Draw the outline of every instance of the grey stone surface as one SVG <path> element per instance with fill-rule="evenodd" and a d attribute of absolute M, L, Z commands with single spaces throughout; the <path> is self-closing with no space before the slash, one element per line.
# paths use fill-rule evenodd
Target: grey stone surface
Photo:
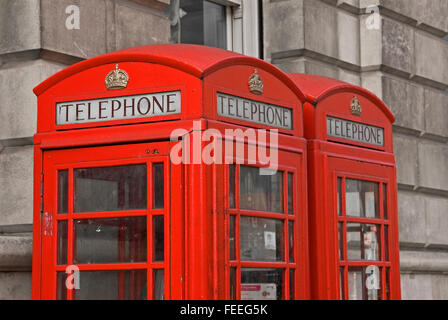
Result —
<path fill-rule="evenodd" d="M 0 0 L 0 54 L 8 53 L 27 50 L 40 48 L 40 21 L 39 17 L 40 11 L 38 0 Z"/>
<path fill-rule="evenodd" d="M 0 272 L 0 300 L 26 300 L 31 299 L 31 272 Z"/>
<path fill-rule="evenodd" d="M 448 248 L 448 207 L 448 200 L 443 198 L 435 197 L 431 197 L 426 200 L 426 213 L 427 217 L 428 237 L 428 243 L 433 246 L 439 247 L 440 246 Z M 446 271 L 448 272 L 448 267 Z"/>
<path fill-rule="evenodd" d="M 367 20 L 372 18 L 368 15 L 362 15 L 360 18 L 360 65 L 365 68 L 378 66 L 382 64 L 382 33 L 381 20 L 379 23 L 380 28 L 378 29 L 370 27 Z"/>
<path fill-rule="evenodd" d="M 399 228 L 399 239 L 401 245 L 422 247 L 427 243 L 426 232 L 427 228 L 426 223 L 426 211 L 425 200 L 423 196 L 417 193 L 399 190 L 398 195 Z"/>
<path fill-rule="evenodd" d="M 419 177 L 419 185 L 424 188 L 448 191 L 448 144 L 425 141 L 421 141 L 418 146 Z"/>
<path fill-rule="evenodd" d="M 0 188 L 0 225 L 33 223 L 33 146 L 24 146 L 22 147 L 9 147 L 1 149 L 0 156 L 0 184 L 3 188 Z"/>
<path fill-rule="evenodd" d="M 422 107 L 424 104 L 424 89 L 420 86 L 398 78 L 392 78 L 386 76 L 382 78 L 383 90 L 383 100 L 390 109 L 396 118 L 394 125 L 419 131 L 425 131 L 424 110 Z"/>
<path fill-rule="evenodd" d="M 263 12 L 264 42 L 265 58 L 270 60 L 272 53 L 289 51 L 294 50 L 298 50 L 304 48 L 304 33 L 303 0 L 290 0 L 275 2 L 268 0 L 263 0 Z"/>
<path fill-rule="evenodd" d="M 170 23 L 169 19 L 161 14 L 157 14 L 153 11 L 135 6 L 128 5 L 122 5 L 121 3 L 117 3 L 115 8 L 116 32 L 116 50 L 142 45 L 147 45 L 161 43 L 168 43 L 170 36 Z M 151 32 L 146 32 L 146 30 L 151 30 Z"/>
<path fill-rule="evenodd" d="M 413 138 L 405 135 L 398 134 L 394 134 L 394 152 L 396 157 L 397 169 L 397 182 L 403 184 L 413 186 L 417 185 L 418 181 L 418 145 L 417 141 Z"/>
<path fill-rule="evenodd" d="M 439 135 L 439 136 L 448 137 L 448 92 L 446 93 L 439 90 L 434 90 L 427 87 L 424 92 L 425 101 L 424 105 L 425 127 L 425 131 L 430 134 Z"/>
<path fill-rule="evenodd" d="M 411 272 L 426 273 L 448 273 L 448 251 L 433 250 L 421 249 L 418 250 L 414 249 L 408 250 L 401 250 L 400 255 L 400 268 L 403 273 Z"/>
<path fill-rule="evenodd" d="M 382 18 L 382 63 L 387 66 L 409 74 L 412 72 L 414 43 L 414 30 L 408 25 L 385 18 Z"/>
<path fill-rule="evenodd" d="M 0 140 L 31 137 L 36 133 L 37 99 L 32 90 L 37 85 L 47 78 L 63 68 L 63 65 L 58 64 L 41 60 L 35 60 L 33 61 L 18 63 L 14 63 L 3 65 L 0 69 L 0 95 L 3 99 L 0 99 Z"/>
<path fill-rule="evenodd" d="M 432 278 L 432 288 L 433 298 L 437 300 L 448 300 L 448 275 L 446 274 L 440 275 L 442 274 L 437 274 L 439 275 L 433 275 Z"/>
<path fill-rule="evenodd" d="M 429 300 L 433 299 L 432 288 L 432 282 L 431 275 L 427 274 L 409 274 L 401 274 L 401 278 L 402 298 L 404 300 Z"/>
<path fill-rule="evenodd" d="M 31 235 L 27 237 L 23 236 L 0 236 L 0 271 L 11 271 L 24 270 L 31 271 L 32 261 L 32 239 Z"/>
<path fill-rule="evenodd" d="M 359 17 L 348 13 L 339 9 L 337 12 L 337 25 L 338 47 L 338 56 L 339 60 L 355 65 L 360 65 L 360 24 Z"/>
<path fill-rule="evenodd" d="M 421 31 L 415 31 L 415 74 L 420 77 L 426 78 L 432 80 L 448 85 L 448 42 L 425 33 Z"/>

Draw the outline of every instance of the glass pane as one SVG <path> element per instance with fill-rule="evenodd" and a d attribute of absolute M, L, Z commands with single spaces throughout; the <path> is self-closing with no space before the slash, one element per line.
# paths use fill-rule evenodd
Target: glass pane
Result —
<path fill-rule="evenodd" d="M 261 268 L 257 269 L 253 268 L 243 268 L 241 272 L 241 300 L 281 300 L 283 291 L 283 270 L 279 269 L 275 269 Z"/>
<path fill-rule="evenodd" d="M 383 184 L 383 219 L 387 219 L 388 215 L 387 208 L 387 184 Z"/>
<path fill-rule="evenodd" d="M 78 290 L 74 290 L 73 298 L 76 300 L 147 300 L 147 272 L 145 268 L 144 270 L 129 270 L 107 271 L 80 271 L 80 287 Z"/>
<path fill-rule="evenodd" d="M 227 44 L 226 39 L 226 7 L 209 1 L 189 0 L 180 0 L 181 15 L 181 43 L 199 44 L 226 49 Z"/>
<path fill-rule="evenodd" d="M 344 277 L 345 279 L 344 271 L 344 267 L 341 267 L 339 273 L 339 280 L 340 296 L 340 300 L 344 300 L 345 298 L 345 282 Z"/>
<path fill-rule="evenodd" d="M 74 170 L 75 194 L 75 212 L 93 212 L 112 211 L 131 210 L 146 209 L 147 197 L 146 164 L 110 167 L 85 168 Z"/>
<path fill-rule="evenodd" d="M 234 260 L 236 259 L 235 241 L 235 222 L 236 218 L 234 215 L 230 215 L 229 218 L 229 256 L 230 260 Z"/>
<path fill-rule="evenodd" d="M 57 294 L 56 299 L 59 300 L 66 300 L 67 298 L 67 293 L 66 282 L 67 274 L 64 272 L 57 272 Z"/>
<path fill-rule="evenodd" d="M 229 208 L 235 208 L 235 165 L 229 165 Z"/>
<path fill-rule="evenodd" d="M 344 260 L 343 253 L 343 223 L 338 223 L 338 229 L 339 249 L 339 258 L 340 260 Z"/>
<path fill-rule="evenodd" d="M 337 180 L 337 205 L 338 215 L 341 216 L 342 216 L 342 205 L 341 196 L 342 198 L 341 189 L 342 179 L 338 177 Z"/>
<path fill-rule="evenodd" d="M 57 249 L 57 264 L 62 265 L 67 264 L 67 251 L 68 229 L 68 223 L 65 219 L 64 221 L 58 221 L 58 228 L 57 232 L 58 236 Z"/>
<path fill-rule="evenodd" d="M 378 194 L 379 196 L 379 185 L 378 183 L 363 181 L 358 180 L 346 179 L 346 212 L 347 216 L 359 217 L 376 218 L 380 218 L 379 209 L 378 205 L 379 201 Z"/>
<path fill-rule="evenodd" d="M 63 171 L 58 171 L 58 213 L 68 213 L 68 170 L 61 170 Z"/>
<path fill-rule="evenodd" d="M 284 233 L 283 222 L 279 220 L 261 218 L 251 217 L 241 217 L 240 235 L 241 257 L 241 261 L 284 261 L 283 246 Z"/>
<path fill-rule="evenodd" d="M 349 300 L 380 300 L 380 286 L 381 288 L 380 278 L 381 270 L 376 266 L 370 266 L 366 267 L 348 267 L 348 280 Z"/>
<path fill-rule="evenodd" d="M 347 256 L 348 260 L 357 260 L 380 261 L 380 241 L 379 232 L 380 226 L 368 224 L 351 223 L 347 223 Z"/>
<path fill-rule="evenodd" d="M 261 170 L 257 167 L 241 166 L 240 169 L 240 208 L 243 209 L 274 212 L 283 212 L 283 173 L 279 171 L 271 175 L 261 174 L 259 173 L 268 173 L 268 170 Z"/>
<path fill-rule="evenodd" d="M 390 268 L 386 268 L 386 281 L 385 285 L 386 295 L 386 299 L 389 300 L 390 300 Z"/>
<path fill-rule="evenodd" d="M 293 184 L 293 175 L 292 173 L 288 173 L 288 213 L 290 214 L 294 214 L 294 201 Z"/>
<path fill-rule="evenodd" d="M 153 164 L 153 208 L 156 209 L 163 209 L 164 207 L 164 164 L 162 163 L 157 163 Z"/>
<path fill-rule="evenodd" d="M 294 252 L 294 223 L 291 221 L 289 221 L 288 224 L 289 243 L 289 260 L 290 262 L 294 262 L 295 261 Z"/>
<path fill-rule="evenodd" d="M 389 261 L 389 236 L 388 227 L 386 224 L 384 227 L 384 240 L 385 260 L 388 261 Z"/>
<path fill-rule="evenodd" d="M 295 300 L 295 271 L 294 269 L 290 269 L 290 285 L 289 283 L 290 289 L 290 300 Z"/>
<path fill-rule="evenodd" d="M 153 261 L 156 262 L 160 262 L 164 261 L 164 217 L 163 215 L 161 216 L 153 216 Z"/>
<path fill-rule="evenodd" d="M 75 242 L 74 251 L 74 264 L 107 263 L 134 262 L 145 262 L 147 255 L 146 245 L 147 245 L 146 217 L 127 217 L 125 218 L 91 219 L 75 220 L 74 225 Z"/>
<path fill-rule="evenodd" d="M 153 274 L 154 280 L 153 278 L 154 286 L 154 291 L 153 296 L 154 294 L 154 300 L 164 300 L 164 269 L 155 269 L 154 271 L 153 269 Z"/>
<path fill-rule="evenodd" d="M 230 267 L 230 300 L 235 300 L 236 298 L 236 268 L 232 267 L 231 269 Z"/>

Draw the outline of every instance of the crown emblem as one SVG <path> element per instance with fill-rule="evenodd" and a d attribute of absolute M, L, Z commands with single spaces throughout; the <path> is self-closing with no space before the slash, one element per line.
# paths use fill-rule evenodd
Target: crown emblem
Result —
<path fill-rule="evenodd" d="M 255 94 L 262 94 L 263 92 L 264 87 L 263 82 L 261 78 L 257 72 L 257 69 L 255 69 L 254 73 L 250 76 L 248 84 L 251 92 Z"/>
<path fill-rule="evenodd" d="M 352 114 L 357 116 L 361 116 L 362 110 L 361 104 L 356 96 L 355 95 L 351 102 L 350 107 L 351 112 Z"/>
<path fill-rule="evenodd" d="M 129 76 L 128 75 L 125 71 L 118 68 L 118 64 L 115 64 L 115 69 L 108 73 L 105 79 L 105 84 L 107 89 L 110 90 L 117 90 L 126 88 L 129 80 Z"/>

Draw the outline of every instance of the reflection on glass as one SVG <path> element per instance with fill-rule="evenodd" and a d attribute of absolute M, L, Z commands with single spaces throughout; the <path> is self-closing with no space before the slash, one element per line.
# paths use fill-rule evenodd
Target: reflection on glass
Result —
<path fill-rule="evenodd" d="M 66 300 L 67 298 L 66 278 L 67 274 L 66 273 L 62 271 L 63 272 L 57 272 L 57 279 L 56 292 L 57 290 L 56 299 L 59 300 Z"/>
<path fill-rule="evenodd" d="M 68 230 L 68 222 L 65 220 L 61 220 L 63 221 L 58 221 L 58 228 L 57 232 L 58 236 L 57 249 L 57 263 L 58 265 L 62 265 L 67 264 L 67 252 Z"/>
<path fill-rule="evenodd" d="M 294 300 L 295 298 L 295 271 L 294 269 L 290 269 L 290 288 L 290 300 Z"/>
<path fill-rule="evenodd" d="M 180 7 L 182 12 L 180 25 L 181 43 L 198 44 L 226 49 L 227 44 L 226 35 L 226 7 L 210 1 L 202 0 L 180 0 Z"/>
<path fill-rule="evenodd" d="M 229 218 L 229 256 L 230 260 L 234 260 L 236 259 L 235 254 L 235 222 L 236 218 L 234 215 L 230 215 Z"/>
<path fill-rule="evenodd" d="M 294 252 L 294 223 L 291 221 L 289 221 L 288 224 L 289 246 L 289 260 L 290 262 L 294 262 L 295 261 Z"/>
<path fill-rule="evenodd" d="M 281 300 L 283 293 L 283 269 L 257 268 L 242 268 L 241 273 L 241 300 Z"/>
<path fill-rule="evenodd" d="M 347 256 L 348 260 L 357 260 L 380 261 L 380 237 L 379 230 L 381 228 L 377 225 L 367 224 L 351 223 L 347 223 Z"/>
<path fill-rule="evenodd" d="M 376 218 L 380 218 L 379 209 L 378 202 L 379 204 L 379 184 L 377 183 L 365 181 L 349 179 L 346 179 L 346 212 L 347 216 L 358 217 Z"/>
<path fill-rule="evenodd" d="M 388 215 L 387 208 L 387 184 L 383 184 L 383 219 L 387 219 Z"/>
<path fill-rule="evenodd" d="M 64 213 L 68 213 L 68 170 L 60 170 L 62 171 L 58 171 L 58 210 L 57 212 L 61 214 Z"/>
<path fill-rule="evenodd" d="M 164 216 L 162 215 L 153 216 L 153 261 L 156 262 L 160 262 L 164 261 Z"/>
<path fill-rule="evenodd" d="M 241 209 L 274 212 L 283 212 L 283 174 L 280 170 L 271 175 L 267 175 L 268 170 L 261 170 L 257 167 L 241 166 L 240 169 L 240 205 Z"/>
<path fill-rule="evenodd" d="M 231 165 L 233 164 L 229 165 L 229 208 L 235 208 L 235 165 Z"/>
<path fill-rule="evenodd" d="M 284 261 L 283 247 L 284 230 L 282 221 L 278 220 L 253 217 L 246 217 L 242 216 L 241 219 L 240 234 L 241 260 L 246 261 Z"/>
<path fill-rule="evenodd" d="M 292 173 L 288 173 L 288 182 L 287 180 L 288 186 L 288 213 L 290 214 L 294 214 L 294 206 L 293 208 L 294 202 L 293 183 L 293 175 Z"/>
<path fill-rule="evenodd" d="M 381 272 L 379 268 L 375 266 L 370 266 L 368 267 L 348 267 L 348 280 L 349 300 L 380 300 L 381 277 L 380 276 Z"/>
<path fill-rule="evenodd" d="M 155 269 L 154 271 L 153 269 L 153 274 L 154 280 L 153 278 L 154 286 L 154 291 L 153 296 L 154 294 L 154 300 L 164 300 L 164 269 Z"/>
<path fill-rule="evenodd" d="M 107 271 L 80 271 L 80 288 L 73 291 L 73 298 L 76 300 L 147 300 L 147 272 L 145 268 L 144 270 L 129 270 Z"/>
<path fill-rule="evenodd" d="M 231 269 L 230 267 L 230 300 L 235 300 L 236 298 L 236 268 L 232 267 Z"/>
<path fill-rule="evenodd" d="M 128 217 L 124 218 L 88 219 L 78 220 L 74 220 L 74 233 L 75 237 L 74 256 L 74 264 L 107 263 L 136 262 L 145 262 L 147 255 L 146 245 L 147 245 L 146 217 Z"/>
<path fill-rule="evenodd" d="M 134 165 L 110 167 L 84 168 L 74 170 L 75 205 L 74 212 L 91 212 L 114 211 L 129 210 L 146 209 L 147 195 L 146 164 Z"/>
<path fill-rule="evenodd" d="M 153 164 L 153 208 L 156 209 L 163 209 L 164 207 L 164 164 L 162 163 L 157 163 Z"/>
<path fill-rule="evenodd" d="M 342 203 L 341 198 L 342 200 L 341 186 L 342 182 L 342 178 L 338 177 L 337 180 L 337 205 L 338 215 L 341 216 L 342 216 Z"/>

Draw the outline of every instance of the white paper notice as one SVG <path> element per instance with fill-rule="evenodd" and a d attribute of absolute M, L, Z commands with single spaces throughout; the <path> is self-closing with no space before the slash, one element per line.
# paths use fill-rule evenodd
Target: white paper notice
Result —
<path fill-rule="evenodd" d="M 276 250 L 276 234 L 275 232 L 265 231 L 264 233 L 265 249 L 270 250 Z"/>
<path fill-rule="evenodd" d="M 277 300 L 276 284 L 259 283 L 255 283 L 251 284 L 249 283 L 241 284 L 241 300 Z"/>

